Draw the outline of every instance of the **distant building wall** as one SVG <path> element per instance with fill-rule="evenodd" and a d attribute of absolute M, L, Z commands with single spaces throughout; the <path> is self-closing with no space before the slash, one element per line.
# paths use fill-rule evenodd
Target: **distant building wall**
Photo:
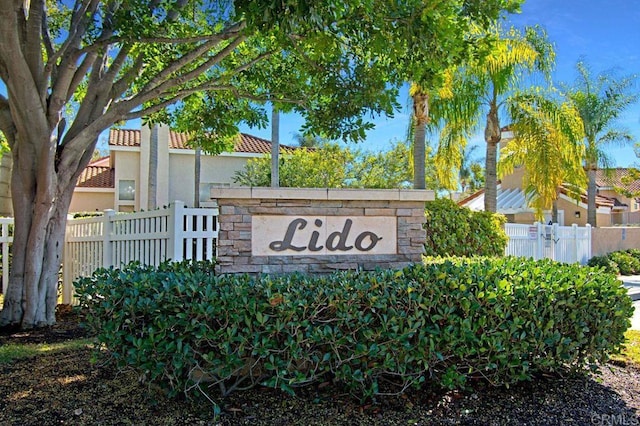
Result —
<path fill-rule="evenodd" d="M 592 229 L 592 256 L 599 256 L 615 251 L 633 248 L 640 248 L 640 227 L 600 227 Z"/>
<path fill-rule="evenodd" d="M 12 154 L 10 151 L 3 154 L 0 159 L 0 216 L 9 217 L 13 217 L 13 211 L 10 186 L 12 169 Z"/>
<path fill-rule="evenodd" d="M 170 150 L 169 155 L 169 198 L 181 200 L 190 205 L 194 204 L 195 155 L 193 150 Z M 249 155 L 243 156 L 236 154 L 232 155 L 224 154 L 217 156 L 211 156 L 203 153 L 201 157 L 201 165 L 200 182 L 201 186 L 233 186 L 233 181 L 236 171 L 243 170 L 249 159 L 258 155 Z M 205 198 L 200 201 L 209 201 L 209 191 L 203 194 Z"/>
<path fill-rule="evenodd" d="M 69 209 L 69 213 L 103 211 L 107 209 L 113 209 L 114 203 L 114 193 L 113 189 L 109 189 L 101 190 L 76 188 L 73 195 Z"/>

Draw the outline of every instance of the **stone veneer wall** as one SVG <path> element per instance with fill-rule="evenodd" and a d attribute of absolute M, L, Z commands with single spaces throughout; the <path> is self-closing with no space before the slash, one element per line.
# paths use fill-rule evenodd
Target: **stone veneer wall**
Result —
<path fill-rule="evenodd" d="M 425 201 L 434 199 L 433 191 L 407 190 L 355 190 L 264 188 L 215 188 L 211 193 L 219 207 L 218 269 L 217 273 L 285 273 L 292 272 L 315 273 L 328 273 L 336 270 L 357 269 L 372 270 L 376 268 L 401 268 L 411 263 L 420 262 L 426 235 L 423 225 L 425 221 L 424 211 Z M 316 216 L 365 216 L 386 217 L 397 222 L 397 254 L 348 254 L 334 255 L 252 256 L 252 217 L 257 215 Z"/>

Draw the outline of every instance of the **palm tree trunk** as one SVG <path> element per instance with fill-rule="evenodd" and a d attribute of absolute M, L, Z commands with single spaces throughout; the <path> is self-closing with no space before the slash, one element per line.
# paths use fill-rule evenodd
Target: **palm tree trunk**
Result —
<path fill-rule="evenodd" d="M 490 110 L 487 116 L 487 120 L 485 130 L 486 153 L 485 178 L 485 190 L 484 207 L 486 211 L 495 213 L 497 210 L 497 154 L 499 143 L 501 139 L 501 131 L 499 122 L 497 105 L 493 102 L 490 106 Z"/>
<path fill-rule="evenodd" d="M 271 121 L 272 129 L 271 161 L 271 187 L 276 188 L 280 186 L 279 177 L 279 153 L 280 149 L 279 142 L 279 112 L 277 108 L 272 104 L 272 117 Z"/>
<path fill-rule="evenodd" d="M 592 164 L 588 168 L 587 174 L 588 178 L 587 199 L 587 223 L 593 227 L 597 227 L 597 220 L 596 197 L 597 190 L 596 181 L 596 173 L 597 167 Z"/>
<path fill-rule="evenodd" d="M 413 102 L 414 140 L 413 148 L 414 166 L 414 189 L 425 189 L 426 185 L 425 170 L 426 166 L 425 162 L 426 152 L 426 124 L 428 123 L 429 107 L 429 98 L 428 94 L 419 91 L 412 96 Z"/>

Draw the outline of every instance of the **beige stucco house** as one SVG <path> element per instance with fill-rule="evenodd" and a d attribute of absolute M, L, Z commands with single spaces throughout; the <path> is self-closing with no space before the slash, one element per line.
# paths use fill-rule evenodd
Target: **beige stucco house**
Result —
<path fill-rule="evenodd" d="M 626 197 L 619 192 L 619 188 L 625 188 L 631 191 L 640 191 L 640 179 L 629 183 L 623 183 L 622 178 L 628 174 L 628 169 L 620 168 L 606 171 L 602 170 L 597 170 L 596 184 L 599 192 L 596 197 L 597 215 L 597 226 L 608 226 L 621 224 L 640 223 L 640 198 Z M 530 224 L 535 222 L 534 210 L 529 207 L 522 186 L 524 171 L 524 167 L 517 167 L 512 174 L 503 177 L 498 187 L 497 202 L 497 211 L 505 215 L 508 222 Z M 584 226 L 587 222 L 587 205 L 586 192 L 582 194 L 580 201 L 573 198 L 565 188 L 561 188 L 557 203 L 559 224 Z M 484 210 L 484 190 L 480 190 L 468 197 L 459 201 L 458 204 L 474 210 Z M 504 143 L 508 143 L 513 135 L 508 131 L 503 131 Z M 551 219 L 551 211 L 545 211 L 545 223 Z"/>
<path fill-rule="evenodd" d="M 109 156 L 93 162 L 87 167 L 79 179 L 70 206 L 69 212 L 90 212 L 111 209 L 118 211 L 137 211 L 149 209 L 150 144 L 151 132 L 147 126 L 140 130 L 126 129 L 111 129 L 109 135 Z M 156 206 L 168 205 L 173 200 L 183 200 L 187 205 L 193 205 L 195 189 L 195 150 L 187 146 L 188 135 L 170 130 L 167 126 L 160 126 L 158 130 L 158 160 L 156 194 Z M 243 133 L 233 152 L 225 153 L 214 156 L 202 154 L 199 198 L 201 202 L 208 202 L 211 187 L 234 186 L 233 179 L 236 171 L 242 170 L 249 159 L 263 156 L 270 153 L 271 147 L 270 141 Z M 282 153 L 296 148 L 281 144 Z"/>

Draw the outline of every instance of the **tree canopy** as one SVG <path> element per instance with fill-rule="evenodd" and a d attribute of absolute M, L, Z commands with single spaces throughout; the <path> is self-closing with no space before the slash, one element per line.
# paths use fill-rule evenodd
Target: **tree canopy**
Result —
<path fill-rule="evenodd" d="M 57 284 L 67 212 L 77 179 L 91 158 L 99 134 L 117 122 L 161 114 L 151 119 L 173 121 L 172 108 L 182 102 L 205 102 L 210 113 L 193 122 L 194 131 L 214 131 L 222 135 L 232 133 L 239 121 L 261 121 L 265 115 L 254 106 L 267 101 L 276 102 L 279 109 L 294 108 L 304 114 L 308 128 L 320 128 L 329 136 L 362 140 L 371 114 L 392 113 L 395 106 L 395 89 L 409 70 L 411 75 L 430 75 L 473 51 L 473 44 L 463 35 L 472 25 L 488 25 L 503 10 L 516 8 L 520 0 L 455 0 L 440 2 L 421 0 L 369 2 L 350 0 L 287 1 L 251 0 L 100 1 L 96 0 L 0 0 L 0 81 L 6 91 L 0 93 L 0 130 L 7 140 L 13 156 L 12 199 L 16 213 L 11 276 L 0 319 L 0 324 L 19 324 L 27 328 L 55 323 Z"/>
<path fill-rule="evenodd" d="M 504 30 L 497 24 L 485 34 L 490 52 L 478 60 L 473 60 L 447 71 L 443 85 L 434 93 L 431 111 L 433 127 L 441 129 L 436 159 L 437 170 L 443 186 L 453 189 L 458 186 L 454 176 L 459 169 L 468 137 L 483 124 L 484 126 L 484 138 L 486 143 L 485 166 L 485 211 L 495 212 L 497 207 L 497 153 L 502 131 L 500 109 L 504 114 L 509 97 L 517 93 L 524 78 L 528 75 L 539 72 L 547 76 L 554 64 L 555 54 L 543 29 L 536 27 L 520 30 L 513 28 Z"/>
<path fill-rule="evenodd" d="M 580 61 L 575 65 L 578 75 L 574 84 L 570 86 L 565 85 L 566 95 L 569 102 L 578 112 L 584 128 L 584 137 L 582 141 L 584 146 L 584 165 L 588 175 L 587 198 L 587 222 L 592 226 L 597 226 L 596 201 L 597 188 L 596 183 L 596 173 L 598 168 L 607 168 L 611 164 L 605 150 L 606 145 L 614 143 L 623 144 L 629 144 L 634 142 L 634 137 L 625 129 L 619 126 L 618 120 L 623 112 L 638 99 L 638 94 L 633 87 L 637 76 L 628 76 L 618 78 L 610 73 L 604 73 L 594 76 L 586 63 Z"/>
<path fill-rule="evenodd" d="M 387 151 L 373 153 L 357 149 L 345 148 L 333 143 L 325 143 L 313 148 L 301 148 L 280 157 L 280 185 L 286 187 L 373 188 L 406 188 L 410 186 L 412 178 L 411 172 L 412 154 L 409 144 L 395 141 Z M 271 169 L 269 156 L 250 160 L 242 171 L 236 173 L 235 182 L 245 186 L 269 186 Z M 429 166 L 427 175 L 428 187 L 435 189 L 435 173 L 432 162 L 426 162 Z"/>

